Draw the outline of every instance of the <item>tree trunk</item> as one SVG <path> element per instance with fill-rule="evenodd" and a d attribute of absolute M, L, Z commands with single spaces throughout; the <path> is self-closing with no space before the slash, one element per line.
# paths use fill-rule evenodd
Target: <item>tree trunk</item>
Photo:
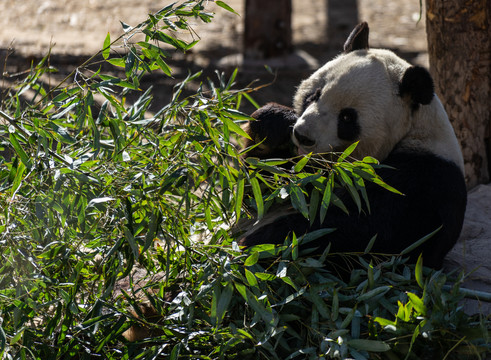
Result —
<path fill-rule="evenodd" d="M 289 55 L 293 51 L 292 40 L 291 20 L 292 4 L 291 0 L 246 0 L 245 11 L 244 46 L 244 57 L 247 59 L 264 59 Z"/>
<path fill-rule="evenodd" d="M 359 22 L 358 5 L 357 0 L 327 0 L 327 36 L 330 48 L 340 52 L 343 48 L 344 43 L 350 33 Z"/>
<path fill-rule="evenodd" d="M 490 21 L 491 17 L 491 5 L 489 0 L 426 0 L 426 24 L 429 52 L 430 70 L 434 78 L 436 91 L 443 103 L 453 125 L 462 148 L 465 163 L 466 181 L 469 189 L 479 184 L 488 182 L 490 178 L 489 172 L 491 155 L 490 142 L 491 114 L 491 33 Z"/>

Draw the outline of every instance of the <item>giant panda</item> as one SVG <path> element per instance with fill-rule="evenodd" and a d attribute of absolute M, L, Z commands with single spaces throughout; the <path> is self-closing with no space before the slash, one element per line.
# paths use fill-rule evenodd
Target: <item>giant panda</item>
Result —
<path fill-rule="evenodd" d="M 377 236 L 371 252 L 386 254 L 397 254 L 421 238 L 440 228 L 429 240 L 409 254 L 409 260 L 414 263 L 422 252 L 424 266 L 441 269 L 443 258 L 455 243 L 461 231 L 467 199 L 462 153 L 446 113 L 439 99 L 434 93 L 433 82 L 428 71 L 421 67 L 411 65 L 390 51 L 368 48 L 368 23 L 361 23 L 353 30 L 345 44 L 343 53 L 327 63 L 300 84 L 294 97 L 294 108 L 297 116 L 290 141 L 295 145 L 297 154 L 319 153 L 342 151 L 355 142 L 359 142 L 352 156 L 360 159 L 366 156 L 375 157 L 384 167 L 376 171 L 386 183 L 404 194 L 400 196 L 372 183 L 365 184 L 372 212 L 358 211 L 349 194 L 341 191 L 337 194 L 348 208 L 349 216 L 335 206 L 331 206 L 324 221 L 315 220 L 312 225 L 303 215 L 292 209 L 283 211 L 258 224 L 243 235 L 238 244 L 248 247 L 265 243 L 282 244 L 293 231 L 297 237 L 314 230 L 333 227 L 337 230 L 307 244 L 311 252 L 320 254 L 330 245 L 330 253 L 363 252 L 372 237 Z"/>

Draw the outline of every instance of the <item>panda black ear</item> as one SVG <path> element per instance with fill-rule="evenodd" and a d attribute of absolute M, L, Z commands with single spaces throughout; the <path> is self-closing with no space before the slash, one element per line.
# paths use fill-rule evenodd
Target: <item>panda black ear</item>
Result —
<path fill-rule="evenodd" d="M 420 66 L 413 66 L 408 68 L 404 74 L 400 84 L 399 85 L 399 96 L 410 95 L 413 105 L 421 104 L 426 105 L 432 101 L 434 94 L 434 85 L 431 76 L 427 70 Z"/>
<path fill-rule="evenodd" d="M 344 52 L 347 53 L 357 50 L 367 49 L 369 48 L 369 44 L 368 40 L 369 36 L 369 28 L 367 22 L 362 22 L 354 28 L 346 41 L 344 45 Z"/>

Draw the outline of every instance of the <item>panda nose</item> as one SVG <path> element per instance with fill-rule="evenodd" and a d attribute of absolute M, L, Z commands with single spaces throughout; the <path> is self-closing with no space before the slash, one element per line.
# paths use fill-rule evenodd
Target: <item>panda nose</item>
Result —
<path fill-rule="evenodd" d="M 306 136 L 301 134 L 295 129 L 294 128 L 293 133 L 294 137 L 296 138 L 299 144 L 299 145 L 303 146 L 308 147 L 315 145 L 315 140 L 313 140 Z"/>

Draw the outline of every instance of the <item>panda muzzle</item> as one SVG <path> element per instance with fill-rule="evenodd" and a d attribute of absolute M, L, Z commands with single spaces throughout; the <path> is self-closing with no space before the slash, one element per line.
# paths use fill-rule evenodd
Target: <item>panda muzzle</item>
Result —
<path fill-rule="evenodd" d="M 293 133 L 294 142 L 295 142 L 300 146 L 305 148 L 309 148 L 314 146 L 316 142 L 316 141 L 306 136 L 299 133 L 297 129 L 294 128 Z"/>

